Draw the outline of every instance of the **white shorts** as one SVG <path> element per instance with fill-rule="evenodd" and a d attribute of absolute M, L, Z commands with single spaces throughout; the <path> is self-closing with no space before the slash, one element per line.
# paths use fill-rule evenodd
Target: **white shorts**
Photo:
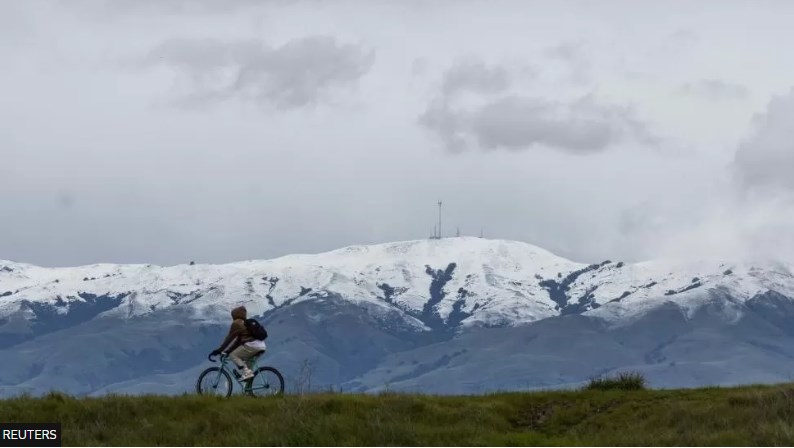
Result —
<path fill-rule="evenodd" d="M 262 350 L 266 350 L 266 346 L 263 340 L 256 340 L 249 341 L 244 344 L 245 346 L 253 349 Z"/>

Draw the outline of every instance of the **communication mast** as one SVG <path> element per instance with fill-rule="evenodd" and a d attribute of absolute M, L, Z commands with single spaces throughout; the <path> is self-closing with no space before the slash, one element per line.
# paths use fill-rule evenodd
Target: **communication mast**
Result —
<path fill-rule="evenodd" d="M 441 239 L 442 235 L 441 230 L 441 217 L 442 201 L 438 201 L 438 221 L 436 225 L 434 225 L 433 232 L 431 236 L 430 235 L 430 239 Z"/>
<path fill-rule="evenodd" d="M 438 203 L 439 212 L 438 225 L 438 239 L 441 239 L 442 237 L 441 217 L 442 201 L 439 200 Z"/>

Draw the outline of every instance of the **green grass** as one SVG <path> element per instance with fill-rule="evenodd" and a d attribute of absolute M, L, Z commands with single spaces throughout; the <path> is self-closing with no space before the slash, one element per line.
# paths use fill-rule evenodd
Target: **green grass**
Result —
<path fill-rule="evenodd" d="M 62 422 L 64 445 L 169 446 L 213 445 L 365 445 L 690 445 L 794 445 L 794 384 L 768 387 L 714 388 L 691 390 L 588 390 L 563 392 L 507 393 L 479 396 L 442 396 L 387 394 L 377 395 L 322 394 L 261 399 L 238 396 L 226 399 L 188 395 L 177 397 L 147 396 L 134 397 L 116 396 L 82 399 L 56 394 L 41 398 L 17 398 L 0 401 L 0 422 Z"/>

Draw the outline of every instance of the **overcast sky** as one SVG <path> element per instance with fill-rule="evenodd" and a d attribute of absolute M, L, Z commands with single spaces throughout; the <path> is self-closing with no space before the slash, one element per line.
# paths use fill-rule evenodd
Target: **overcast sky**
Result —
<path fill-rule="evenodd" d="M 794 61 L 785 50 L 794 37 L 794 3 L 786 1 L 423 1 L 1 0 L 0 17 L 0 258 L 51 266 L 111 262 L 224 262 L 328 250 L 347 245 L 424 238 L 432 232 L 438 199 L 444 200 L 444 234 L 466 234 L 526 241 L 577 261 L 641 260 L 663 256 L 741 258 L 794 257 Z"/>

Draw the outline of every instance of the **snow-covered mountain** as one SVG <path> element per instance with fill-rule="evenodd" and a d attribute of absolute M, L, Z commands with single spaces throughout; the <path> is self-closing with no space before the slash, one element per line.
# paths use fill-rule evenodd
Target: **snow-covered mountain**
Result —
<path fill-rule="evenodd" d="M 271 260 L 217 265 L 187 264 L 170 267 L 104 264 L 69 268 L 46 268 L 0 260 L 0 355 L 18 361 L 13 367 L 0 368 L 0 385 L 9 393 L 55 387 L 82 393 L 108 391 L 185 390 L 202 361 L 202 353 L 216 346 L 228 321 L 228 310 L 241 303 L 268 322 L 274 359 L 293 366 L 313 360 L 322 383 L 344 384 L 354 389 L 371 390 L 386 384 L 445 391 L 471 391 L 481 386 L 449 383 L 456 363 L 487 362 L 483 354 L 502 356 L 502 366 L 549 349 L 560 341 L 534 349 L 531 341 L 515 346 L 516 339 L 545 327 L 545 332 L 532 338 L 539 341 L 567 327 L 566 341 L 545 359 L 582 361 L 577 333 L 586 327 L 611 339 L 635 327 L 648 347 L 623 343 L 624 350 L 588 346 L 588 357 L 609 352 L 617 358 L 566 368 L 551 366 L 533 374 L 537 366 L 520 364 L 499 373 L 500 378 L 521 377 L 521 381 L 502 381 L 500 387 L 542 387 L 577 382 L 597 373 L 627 367 L 660 369 L 645 353 L 717 324 L 728 333 L 755 319 L 760 334 L 750 346 L 774 358 L 771 377 L 755 373 L 733 377 L 728 382 L 780 380 L 779 369 L 794 369 L 788 348 L 777 348 L 790 336 L 785 327 L 794 316 L 794 277 L 790 266 L 781 263 L 745 264 L 739 262 L 658 260 L 635 264 L 611 261 L 589 265 L 577 263 L 522 242 L 463 237 L 355 246 L 315 255 L 292 255 Z M 686 373 L 675 382 L 665 370 L 661 384 L 707 384 L 714 379 Z M 68 367 L 70 357 L 81 356 L 88 343 L 96 369 Z M 646 331 L 664 321 L 680 330 L 670 335 L 667 327 L 654 334 Z M 619 359 L 638 350 L 645 364 Z M 455 345 L 455 356 L 438 354 Z M 745 347 L 740 344 L 723 353 L 727 356 Z M 705 327 L 696 324 L 705 318 L 710 323 Z M 481 336 L 458 348 L 473 335 Z"/>

